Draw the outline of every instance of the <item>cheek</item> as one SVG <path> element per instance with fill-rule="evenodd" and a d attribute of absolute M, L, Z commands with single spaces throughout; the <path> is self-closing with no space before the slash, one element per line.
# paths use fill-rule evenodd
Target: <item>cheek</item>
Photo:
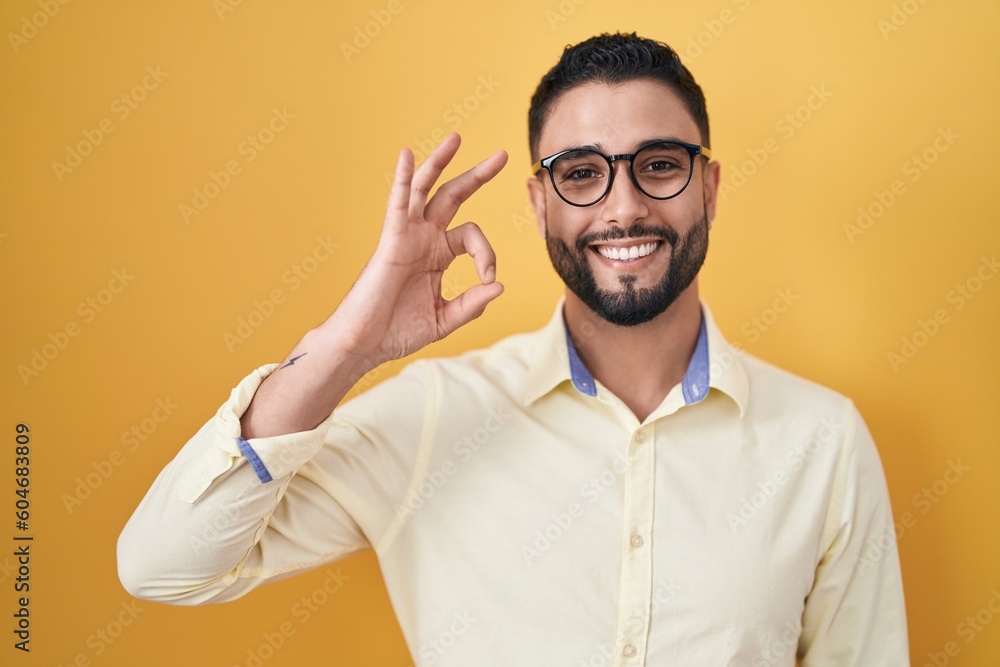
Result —
<path fill-rule="evenodd" d="M 550 235 L 573 241 L 585 232 L 598 227 L 591 212 L 586 209 L 576 207 L 560 202 L 561 205 L 551 205 L 547 208 L 545 224 Z"/>

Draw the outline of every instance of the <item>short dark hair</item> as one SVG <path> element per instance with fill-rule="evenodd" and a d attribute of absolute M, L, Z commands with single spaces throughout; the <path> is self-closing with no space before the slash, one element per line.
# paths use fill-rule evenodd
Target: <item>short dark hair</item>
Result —
<path fill-rule="evenodd" d="M 677 53 L 667 44 L 638 36 L 634 33 L 601 34 L 574 45 L 567 45 L 558 63 L 543 77 L 531 99 L 528 118 L 531 159 L 536 160 L 541 131 L 552 104 L 562 93 L 585 83 L 596 82 L 614 85 L 638 79 L 648 79 L 662 82 L 678 94 L 699 128 L 702 144 L 710 148 L 709 124 L 704 94 L 690 72 L 681 62 Z"/>

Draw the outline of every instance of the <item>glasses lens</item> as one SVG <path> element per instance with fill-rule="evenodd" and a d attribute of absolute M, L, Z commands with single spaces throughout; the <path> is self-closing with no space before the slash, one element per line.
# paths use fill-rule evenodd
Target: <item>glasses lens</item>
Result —
<path fill-rule="evenodd" d="M 575 150 L 562 155 L 553 162 L 551 167 L 554 184 L 560 195 L 568 201 L 578 205 L 588 205 L 600 199 L 606 192 L 610 175 L 607 161 L 601 154 L 587 150 Z"/>
<path fill-rule="evenodd" d="M 662 199 L 678 195 L 686 186 L 692 173 L 692 156 L 685 147 L 674 143 L 665 142 L 647 146 L 637 153 L 633 162 L 633 172 L 641 189 L 649 196 Z"/>

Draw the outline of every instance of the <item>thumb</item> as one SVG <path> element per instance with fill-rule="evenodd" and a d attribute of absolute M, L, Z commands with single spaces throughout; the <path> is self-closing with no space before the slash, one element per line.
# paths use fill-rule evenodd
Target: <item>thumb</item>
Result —
<path fill-rule="evenodd" d="M 498 280 L 487 284 L 478 284 L 471 287 L 452 300 L 446 303 L 443 309 L 442 318 L 444 328 L 443 337 L 482 315 L 487 305 L 502 294 L 505 288 Z"/>

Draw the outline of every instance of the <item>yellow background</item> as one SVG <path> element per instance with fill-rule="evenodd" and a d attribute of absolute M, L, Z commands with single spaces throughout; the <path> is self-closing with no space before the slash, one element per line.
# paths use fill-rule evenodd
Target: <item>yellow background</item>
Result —
<path fill-rule="evenodd" d="M 251 368 L 281 359 L 303 333 L 333 310 L 375 246 L 397 151 L 458 128 L 465 141 L 447 178 L 502 147 L 511 153 L 508 167 L 460 212 L 457 221 L 478 220 L 497 251 L 499 277 L 508 291 L 482 318 L 420 354 L 450 355 L 544 323 L 561 291 L 527 207 L 526 115 L 530 94 L 565 45 L 608 30 L 633 30 L 675 45 L 707 94 L 715 156 L 723 165 L 723 182 L 741 184 L 721 202 L 700 286 L 725 334 L 749 352 L 855 398 L 880 447 L 897 520 L 908 510 L 915 519 L 899 537 L 914 664 L 923 665 L 955 641 L 948 665 L 993 665 L 1000 652 L 1000 617 L 969 637 L 958 625 L 984 608 L 1000 585 L 997 386 L 1000 279 L 987 280 L 959 309 L 953 288 L 984 274 L 1000 248 L 997 193 L 1000 7 L 995 0 L 803 3 L 758 0 L 613 3 L 607 0 L 483 3 L 425 0 L 326 2 L 70 2 L 11 0 L 1 6 L 0 272 L 3 316 L 0 513 L 0 664 L 246 665 L 268 635 L 290 620 L 295 632 L 263 664 L 410 665 L 410 659 L 370 552 L 336 564 L 348 582 L 304 623 L 290 611 L 328 577 L 321 569 L 265 588 L 231 604 L 190 609 L 141 602 L 111 644 L 102 640 L 131 599 L 116 579 L 115 538 L 155 476 Z M 14 427 L 20 421 L 31 427 L 32 652 L 13 650 Z M 240 171 L 188 222 L 180 210 L 234 159 Z M 276 289 L 283 299 L 239 345 L 224 338 Z M 52 167 L 103 123 L 112 128 L 69 173 Z M 244 142 L 271 123 L 275 108 L 293 115 L 251 161 Z M 69 324 L 75 333 L 36 376 L 20 373 Z M 466 257 L 448 273 L 450 297 L 474 280 Z M 895 198 L 865 229 L 856 228 L 859 206 L 877 212 L 897 179 Z M 144 420 L 149 434 L 131 450 L 120 438 Z M 339 245 L 326 261 L 310 262 L 319 237 Z M 903 336 L 920 345 L 911 359 L 892 364 L 888 353 L 902 354 Z M 798 297 L 785 313 L 768 312 L 781 290 Z M 943 481 L 951 460 L 969 468 L 953 485 Z M 162 424 L 152 420 L 159 399 L 177 406 Z M 66 505 L 88 477 L 98 482 L 83 501 Z M 299 284 L 289 277 L 297 264 L 314 270 Z M 403 366 L 398 361 L 365 382 L 380 381 Z M 744 162 L 771 146 L 763 165 Z M 927 170 L 914 169 L 913 156 L 926 154 Z M 112 278 L 121 270 L 132 277 L 124 288 Z M 943 325 L 926 324 L 943 308 Z M 936 502 L 919 500 L 926 486 Z"/>

